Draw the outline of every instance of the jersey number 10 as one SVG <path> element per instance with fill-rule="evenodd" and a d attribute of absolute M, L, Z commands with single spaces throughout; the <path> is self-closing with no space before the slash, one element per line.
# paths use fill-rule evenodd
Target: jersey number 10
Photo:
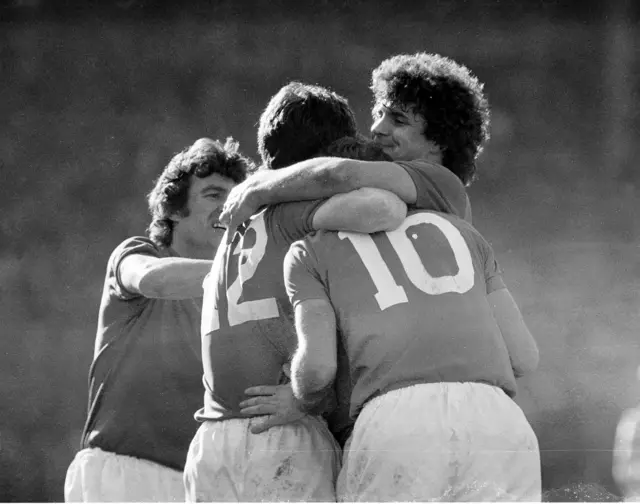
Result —
<path fill-rule="evenodd" d="M 474 270 L 470 251 L 459 230 L 447 220 L 436 214 L 428 213 L 418 213 L 407 217 L 398 229 L 385 233 L 399 258 L 405 272 L 412 284 L 426 294 L 437 295 L 448 293 L 465 293 L 474 286 Z M 339 239 L 349 239 L 360 257 L 374 284 L 377 291 L 374 297 L 382 311 L 395 305 L 408 302 L 405 289 L 397 283 L 374 241 L 370 235 L 347 232 L 338 232 Z M 435 277 L 430 275 L 406 232 L 409 227 L 421 224 L 432 224 L 442 232 L 452 250 L 458 269 L 458 274 Z"/>

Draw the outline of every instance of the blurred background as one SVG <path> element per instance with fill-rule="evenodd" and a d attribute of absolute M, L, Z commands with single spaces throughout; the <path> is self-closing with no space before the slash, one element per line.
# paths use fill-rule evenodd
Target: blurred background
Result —
<path fill-rule="evenodd" d="M 620 496 L 611 476 L 611 453 L 616 425 L 622 411 L 640 402 L 636 370 L 640 361 L 640 217 L 638 159 L 640 68 L 638 49 L 640 3 L 632 0 L 501 1 L 497 0 L 370 1 L 290 0 L 212 2 L 15 0 L 0 2 L 0 450 L 0 499 L 7 501 L 62 501 L 65 471 L 78 448 L 87 402 L 87 381 L 106 261 L 114 247 L 129 235 L 144 234 L 148 219 L 144 196 L 171 156 L 198 138 L 235 136 L 244 152 L 256 159 L 256 124 L 263 107 L 280 86 L 294 79 L 324 85 L 348 97 L 364 132 L 370 127 L 369 73 L 383 59 L 399 52 L 435 51 L 466 63 L 485 84 L 493 111 L 492 138 L 479 161 L 479 179 L 469 189 L 476 226 L 494 246 L 508 282 L 541 349 L 540 371 L 520 383 L 519 401 L 540 439 L 545 500 L 611 500 Z"/>

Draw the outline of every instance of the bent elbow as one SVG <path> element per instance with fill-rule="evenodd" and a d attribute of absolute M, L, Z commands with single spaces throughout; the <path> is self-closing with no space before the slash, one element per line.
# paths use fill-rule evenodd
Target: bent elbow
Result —
<path fill-rule="evenodd" d="M 308 369 L 306 373 L 301 378 L 298 385 L 300 396 L 307 396 L 315 394 L 331 385 L 334 381 L 337 369 L 337 366 L 325 363 L 319 363 L 312 369 Z"/>
<path fill-rule="evenodd" d="M 517 364 L 513 364 L 513 371 L 517 378 L 522 377 L 532 373 L 537 370 L 540 360 L 538 348 L 534 348 L 529 354 L 526 358 L 520 360 Z"/>
<path fill-rule="evenodd" d="M 405 219 L 407 215 L 407 205 L 399 198 L 394 194 L 379 190 L 371 190 L 371 194 L 368 197 L 368 203 L 370 210 L 370 218 L 363 223 L 363 230 L 360 231 L 366 233 L 371 233 L 383 231 L 391 231 L 397 229 Z"/>
<path fill-rule="evenodd" d="M 353 169 L 351 169 L 349 160 L 337 158 L 328 157 L 322 166 L 321 179 L 327 187 L 340 188 L 340 192 L 348 192 L 357 188 L 356 177 Z"/>

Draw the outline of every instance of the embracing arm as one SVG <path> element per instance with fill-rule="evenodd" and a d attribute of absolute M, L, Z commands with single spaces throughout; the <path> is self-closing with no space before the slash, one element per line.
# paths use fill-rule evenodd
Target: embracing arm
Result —
<path fill-rule="evenodd" d="M 337 367 L 336 332 L 335 314 L 331 305 L 326 299 L 312 299 L 298 303 L 295 309 L 295 322 L 298 339 L 298 347 L 294 355 L 291 367 L 293 392 L 304 410 L 313 412 L 324 402 L 327 395 L 333 393 L 332 385 L 336 375 Z"/>
<path fill-rule="evenodd" d="M 258 201 L 264 205 L 287 201 L 326 198 L 338 193 L 347 192 L 365 187 L 369 187 L 391 191 L 407 203 L 416 203 L 416 189 L 412 179 L 400 165 L 387 161 L 364 161 L 351 159 L 330 157 L 319 157 L 297 163 L 289 167 L 270 172 L 270 177 L 261 179 L 254 189 Z"/>
<path fill-rule="evenodd" d="M 539 353 L 537 345 L 523 319 L 521 312 L 512 296 L 507 288 L 501 288 L 488 294 L 488 299 L 508 350 L 515 376 L 521 377 L 535 370 L 539 363 Z"/>
<path fill-rule="evenodd" d="M 202 286 L 205 277 L 211 269 L 212 261 L 182 258 L 177 257 L 161 258 L 143 254 L 130 254 L 123 259 L 119 266 L 119 274 L 122 285 L 127 291 L 149 298 L 172 299 L 186 299 L 200 297 L 204 294 Z"/>
<path fill-rule="evenodd" d="M 397 228 L 405 220 L 407 213 L 407 205 L 396 195 L 388 191 L 370 188 L 363 188 L 346 193 L 335 195 L 327 200 L 318 208 L 313 217 L 312 225 L 315 230 L 350 231 L 364 233 L 372 233 L 380 231 L 389 231 Z"/>
<path fill-rule="evenodd" d="M 289 167 L 276 170 L 265 170 L 259 171 L 231 191 L 219 220 L 233 229 L 252 215 L 262 206 L 285 202 L 328 198 L 334 195 L 368 187 L 387 190 L 395 194 L 405 203 L 412 204 L 416 202 L 417 190 L 412 178 L 402 166 L 389 161 L 377 161 L 373 162 L 331 157 L 319 157 L 297 163 Z"/>

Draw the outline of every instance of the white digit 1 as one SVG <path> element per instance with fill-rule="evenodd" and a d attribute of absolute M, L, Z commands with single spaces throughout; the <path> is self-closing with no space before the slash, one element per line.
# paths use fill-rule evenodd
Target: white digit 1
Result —
<path fill-rule="evenodd" d="M 217 284 L 217 279 L 216 275 L 222 274 L 222 258 L 224 257 L 225 247 L 221 246 L 217 250 L 213 262 L 211 270 L 206 276 L 203 282 L 203 294 L 201 324 L 201 335 L 206 335 L 220 328 L 219 317 L 219 311 L 215 301 L 215 295 Z M 228 230 L 221 239 L 221 243 L 226 243 Z"/>
<path fill-rule="evenodd" d="M 252 278 L 265 253 L 267 242 L 267 236 L 263 213 L 261 213 L 252 220 L 249 229 L 253 228 L 255 235 L 255 243 L 251 249 L 241 249 L 232 253 L 238 254 L 238 275 L 236 279 L 227 291 L 228 309 L 228 320 L 231 327 L 248 321 L 279 317 L 279 311 L 275 298 L 269 298 L 241 303 L 237 303 L 241 295 L 244 283 Z"/>
<path fill-rule="evenodd" d="M 467 245 L 459 230 L 447 220 L 433 213 L 418 213 L 408 217 L 398 229 L 386 233 L 403 266 L 409 280 L 419 289 L 427 294 L 436 295 L 453 292 L 464 293 L 473 287 L 475 278 L 471 254 Z M 362 260 L 378 291 L 375 296 L 381 310 L 408 301 L 406 293 L 402 287 L 398 286 L 372 238 L 368 235 L 339 232 L 339 238 L 349 238 Z M 458 274 L 431 277 L 406 232 L 407 228 L 419 224 L 432 224 L 442 232 L 451 248 L 458 268 Z M 386 292 L 389 294 L 382 297 L 381 292 Z"/>
<path fill-rule="evenodd" d="M 368 234 L 359 234 L 340 231 L 338 235 L 340 239 L 349 239 L 366 267 L 377 290 L 377 292 L 374 297 L 382 310 L 399 303 L 408 302 L 405 290 L 396 283 L 373 240 Z"/>

